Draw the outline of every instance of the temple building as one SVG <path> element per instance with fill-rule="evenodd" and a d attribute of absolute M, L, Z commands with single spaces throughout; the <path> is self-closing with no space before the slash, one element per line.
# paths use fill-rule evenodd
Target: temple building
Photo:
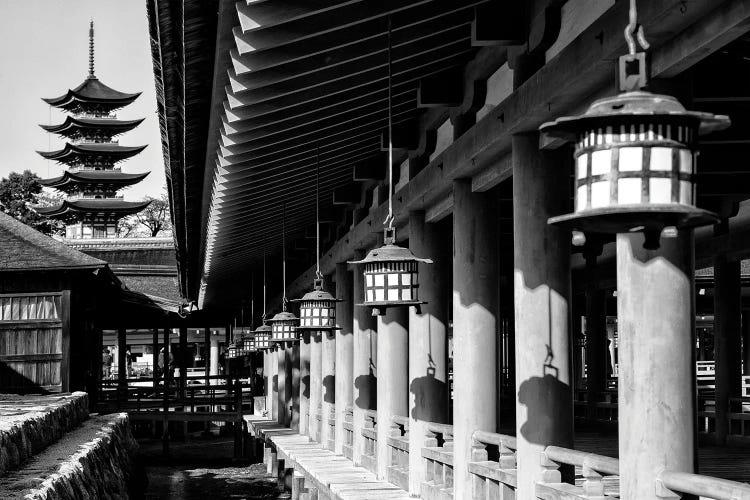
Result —
<path fill-rule="evenodd" d="M 43 99 L 49 104 L 69 114 L 62 124 L 40 126 L 48 132 L 58 134 L 67 140 L 65 146 L 59 150 L 40 153 L 43 157 L 66 165 L 67 169 L 61 176 L 41 181 L 42 185 L 64 192 L 66 199 L 56 206 L 35 208 L 42 215 L 62 220 L 66 225 L 65 238 L 72 239 L 111 238 L 117 237 L 117 222 L 123 217 L 137 213 L 149 205 L 148 201 L 125 201 L 118 191 L 139 182 L 149 173 L 124 173 L 118 163 L 139 154 L 147 146 L 121 146 L 116 137 L 137 127 L 144 120 L 118 120 L 116 112 L 134 101 L 141 93 L 124 93 L 110 88 L 97 78 L 94 71 L 94 30 L 92 21 L 90 27 L 89 74 L 83 83 L 59 97 Z"/>

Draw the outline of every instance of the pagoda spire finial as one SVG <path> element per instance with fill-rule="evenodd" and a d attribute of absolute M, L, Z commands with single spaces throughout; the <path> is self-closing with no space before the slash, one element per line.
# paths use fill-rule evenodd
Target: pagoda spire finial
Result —
<path fill-rule="evenodd" d="M 95 78 L 94 69 L 94 23 L 92 18 L 90 22 L 89 37 L 89 78 Z"/>

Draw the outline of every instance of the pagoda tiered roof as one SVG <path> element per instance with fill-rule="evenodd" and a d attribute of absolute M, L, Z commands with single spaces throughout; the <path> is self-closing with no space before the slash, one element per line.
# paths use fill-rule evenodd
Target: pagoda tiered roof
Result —
<path fill-rule="evenodd" d="M 114 218 L 118 218 L 134 214 L 144 209 L 150 204 L 151 200 L 130 202 L 117 199 L 83 199 L 79 200 L 66 200 L 59 204 L 53 206 L 43 207 L 38 206 L 33 209 L 41 215 L 49 217 L 60 218 L 66 218 L 72 216 L 79 219 L 81 215 L 100 216 L 106 216 Z"/>
<path fill-rule="evenodd" d="M 40 155 L 47 159 L 69 164 L 79 162 L 85 158 L 100 157 L 107 157 L 113 162 L 117 162 L 134 156 L 144 150 L 146 146 L 121 146 L 115 143 L 96 143 L 74 144 L 66 143 L 63 149 L 48 152 L 38 151 Z"/>
<path fill-rule="evenodd" d="M 69 191 L 83 185 L 87 186 L 104 185 L 111 186 L 115 189 L 133 185 L 144 179 L 150 172 L 129 174 L 113 170 L 94 170 L 75 172 L 65 171 L 61 176 L 48 179 L 44 179 L 39 181 L 43 186 L 58 189 L 64 191 Z"/>
<path fill-rule="evenodd" d="M 106 130 L 110 137 L 116 135 L 130 131 L 139 125 L 145 119 L 125 120 L 119 120 L 108 118 L 75 117 L 67 116 L 64 122 L 56 125 L 39 125 L 46 131 L 68 137 L 74 136 L 82 131 L 89 130 Z"/>
<path fill-rule="evenodd" d="M 101 82 L 96 76 L 89 76 L 86 80 L 74 89 L 69 89 L 66 93 L 61 96 L 53 98 L 43 98 L 44 101 L 53 106 L 72 112 L 86 111 L 88 109 L 97 109 L 111 111 L 128 105 L 140 96 L 141 92 L 135 93 L 125 93 L 115 90 Z"/>

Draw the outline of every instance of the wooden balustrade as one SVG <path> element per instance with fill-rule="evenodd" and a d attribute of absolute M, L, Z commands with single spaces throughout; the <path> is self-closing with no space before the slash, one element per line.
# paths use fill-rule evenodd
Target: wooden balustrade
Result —
<path fill-rule="evenodd" d="M 729 421 L 728 429 L 729 433 L 727 437 L 730 442 L 741 443 L 750 443 L 750 398 L 744 397 L 738 398 L 729 398 L 731 408 L 742 411 L 731 411 L 726 414 Z M 706 435 L 715 432 L 716 420 L 715 398 L 711 396 L 698 396 L 698 421 L 699 433 Z"/>
<path fill-rule="evenodd" d="M 364 412 L 365 416 L 364 428 L 360 431 L 364 439 L 364 451 L 360 461 L 362 461 L 361 465 L 368 470 L 376 474 L 377 474 L 377 412 L 374 410 L 367 410 Z"/>
<path fill-rule="evenodd" d="M 453 498 L 453 425 L 427 422 L 426 427 L 425 446 L 421 449 L 425 472 L 425 479 L 421 485 L 421 497 L 426 500 L 449 500 Z"/>
<path fill-rule="evenodd" d="M 343 455 L 353 461 L 353 442 L 354 436 L 353 413 L 353 406 L 346 406 L 344 413 L 344 417 L 343 428 L 344 430 Z"/>
<path fill-rule="evenodd" d="M 395 415 L 392 419 L 387 439 L 387 444 L 389 451 L 389 462 L 387 466 L 387 480 L 405 490 L 409 489 L 409 421 L 408 417 Z"/>
<path fill-rule="evenodd" d="M 472 499 L 478 500 L 493 499 L 507 500 L 514 499 L 517 485 L 516 474 L 516 437 L 478 430 L 472 434 L 472 445 L 471 460 L 468 465 L 472 480 Z"/>
<path fill-rule="evenodd" d="M 542 454 L 542 463 L 544 470 L 541 479 L 536 488 L 537 496 L 541 498 L 575 498 L 588 499 L 592 498 L 605 499 L 615 498 L 619 488 L 619 461 L 613 458 L 556 446 L 548 446 Z M 583 480 L 576 481 L 576 485 L 562 482 L 560 468 L 563 464 L 576 467 L 576 474 L 581 476 Z"/>
<path fill-rule="evenodd" d="M 657 479 L 657 495 L 662 498 L 669 499 L 679 498 L 684 494 L 695 495 L 703 498 L 717 500 L 731 500 L 750 499 L 750 485 L 742 484 L 737 482 L 689 473 L 664 470 L 660 473 Z"/>

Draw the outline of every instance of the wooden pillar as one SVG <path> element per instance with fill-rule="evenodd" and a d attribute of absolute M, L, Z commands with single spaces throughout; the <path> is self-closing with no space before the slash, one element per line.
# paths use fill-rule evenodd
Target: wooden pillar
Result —
<path fill-rule="evenodd" d="M 326 331 L 321 334 L 322 339 L 321 350 L 321 382 L 322 386 L 321 409 L 321 444 L 327 449 L 335 437 L 331 434 L 330 421 L 335 410 L 336 346 L 336 341 L 335 332 L 331 331 Z"/>
<path fill-rule="evenodd" d="M 278 422 L 279 416 L 279 409 L 278 398 L 279 390 L 278 381 L 279 377 L 278 362 L 278 351 L 275 345 L 272 343 L 269 358 L 271 384 L 271 416 L 272 420 Z"/>
<path fill-rule="evenodd" d="M 210 380 L 209 378 L 210 374 L 211 350 L 211 333 L 210 328 L 204 328 L 204 354 L 205 352 L 204 361 L 204 373 L 206 378 L 205 385 L 210 385 Z"/>
<path fill-rule="evenodd" d="M 585 304 L 586 374 L 586 383 L 588 407 L 587 412 L 587 417 L 590 421 L 594 421 L 596 416 L 596 402 L 601 401 L 601 395 L 605 391 L 607 375 L 606 373 L 607 341 L 605 304 L 606 300 L 605 291 L 599 288 L 600 275 L 596 260 L 601 253 L 601 245 L 596 242 L 587 242 L 583 252 L 586 264 L 585 271 Z"/>
<path fill-rule="evenodd" d="M 619 379 L 618 384 L 620 497 L 624 499 L 654 500 L 658 499 L 655 483 L 657 474 L 664 469 L 682 472 L 693 472 L 695 463 L 695 354 L 693 269 L 694 265 L 692 230 L 683 230 L 674 238 L 661 238 L 661 247 L 656 250 L 643 249 L 644 234 L 618 234 L 617 240 L 618 323 L 619 335 Z"/>
<path fill-rule="evenodd" d="M 299 373 L 299 433 L 303 435 L 310 435 L 310 428 L 309 424 L 310 412 L 310 401 L 311 389 L 310 385 L 311 337 L 309 330 L 300 330 L 299 361 L 300 370 Z"/>
<path fill-rule="evenodd" d="M 299 432 L 300 426 L 300 370 L 300 342 L 296 342 L 291 345 L 290 367 L 291 365 L 291 397 L 292 399 L 290 428 Z"/>
<path fill-rule="evenodd" d="M 277 416 L 277 422 L 281 425 L 288 426 L 290 418 L 288 404 L 288 396 L 287 377 L 287 371 L 286 367 L 287 363 L 285 346 L 280 342 L 276 343 L 277 363 L 277 405 L 278 409 Z"/>
<path fill-rule="evenodd" d="M 454 436 L 454 486 L 455 498 L 471 498 L 471 477 L 468 471 L 468 463 L 471 459 L 471 436 L 475 430 L 494 432 L 498 429 L 496 416 L 498 392 L 496 372 L 499 368 L 496 348 L 498 325 L 497 314 L 498 292 L 498 239 L 495 201 L 491 195 L 482 193 L 472 193 L 470 180 L 454 181 L 453 187 L 454 201 L 453 224 L 453 306 L 454 387 L 453 414 Z"/>
<path fill-rule="evenodd" d="M 382 480 L 387 479 L 387 467 L 390 459 L 387 441 L 390 431 L 393 415 L 408 416 L 408 329 L 409 313 L 408 308 L 402 307 L 387 308 L 386 315 L 378 316 L 377 321 L 378 334 L 377 355 L 380 364 L 377 387 L 377 460 L 378 478 Z"/>
<path fill-rule="evenodd" d="M 171 375 L 169 367 L 170 337 L 170 327 L 165 327 L 163 331 L 164 347 L 164 370 L 163 379 L 164 383 L 163 398 L 163 404 L 162 408 L 163 412 L 163 429 L 162 440 L 163 452 L 165 455 L 169 453 L 169 427 L 168 423 L 169 403 L 169 385 L 171 382 Z"/>
<path fill-rule="evenodd" d="M 716 255 L 713 261 L 715 285 L 714 292 L 714 338 L 716 413 L 715 437 L 717 445 L 724 445 L 731 430 L 728 414 L 733 410 L 730 399 L 741 396 L 742 355 L 741 344 L 741 273 L 739 260 L 729 261 L 725 255 Z"/>
<path fill-rule="evenodd" d="M 377 319 L 373 317 L 369 308 L 355 305 L 364 303 L 364 278 L 361 270 L 355 270 L 352 276 L 353 280 L 353 301 L 348 305 L 353 311 L 353 444 L 353 461 L 355 465 L 360 465 L 362 456 L 364 452 L 364 438 L 361 433 L 365 422 L 365 410 L 376 410 L 377 382 L 376 374 L 377 360 Z M 361 260 L 366 252 L 360 250 L 355 254 L 356 260 Z"/>
<path fill-rule="evenodd" d="M 265 385 L 264 386 L 266 416 L 270 419 L 272 419 L 272 411 L 273 405 L 272 401 L 273 385 L 273 379 L 271 365 L 271 351 L 267 349 L 263 351 L 264 370 L 263 373 Z"/>
<path fill-rule="evenodd" d="M 152 369 L 153 385 L 153 389 L 155 393 L 158 389 L 159 382 L 158 369 L 158 360 L 159 346 L 158 335 L 159 331 L 158 328 L 154 328 L 152 334 L 153 334 L 152 341 Z"/>
<path fill-rule="evenodd" d="M 179 355 L 177 356 L 177 360 L 180 371 L 180 398 L 184 400 L 186 395 L 187 379 L 187 328 L 184 326 L 179 326 Z"/>
<path fill-rule="evenodd" d="M 448 316 L 447 288 L 450 283 L 447 274 L 451 272 L 451 261 L 443 258 L 442 247 L 450 245 L 452 235 L 443 235 L 435 224 L 426 224 L 424 212 L 410 213 L 409 222 L 409 247 L 416 256 L 433 259 L 433 264 L 419 264 L 419 298 L 425 302 L 419 314 L 416 308 L 409 308 L 408 364 L 409 380 L 409 493 L 413 496 L 419 496 L 422 482 L 426 479 L 425 472 L 426 463 L 420 453 L 425 444 L 426 422 L 448 423 L 449 405 L 447 336 Z"/>
<path fill-rule="evenodd" d="M 321 436 L 321 430 L 317 420 L 316 415 L 321 407 L 322 395 L 322 339 L 323 333 L 319 331 L 310 331 L 310 343 L 311 347 L 310 364 L 310 400 L 309 419 L 308 426 L 311 439 L 322 443 Z"/>
<path fill-rule="evenodd" d="M 61 392 L 70 392 L 71 388 L 70 380 L 71 370 L 71 306 L 71 290 L 66 289 L 62 291 L 61 302 L 61 332 L 62 336 L 61 343 L 61 356 L 60 370 Z M 101 362 L 99 370 L 101 372 Z M 100 357 L 102 348 L 100 351 Z"/>
<path fill-rule="evenodd" d="M 336 267 L 336 297 L 342 301 L 336 303 L 336 324 L 340 329 L 335 332 L 336 337 L 335 344 L 335 367 L 336 371 L 335 382 L 335 442 L 334 451 L 338 454 L 343 454 L 344 436 L 344 419 L 346 407 L 352 406 L 353 390 L 353 312 L 352 308 L 353 292 L 353 285 L 352 274 L 348 269 L 346 263 L 339 263 Z"/>
<path fill-rule="evenodd" d="M 126 329 L 121 326 L 118 330 L 117 338 L 118 346 L 118 389 L 119 399 L 127 399 L 127 395 L 126 393 L 127 387 L 126 358 L 126 351 L 127 347 L 126 342 L 127 340 Z"/>
<path fill-rule="evenodd" d="M 516 135 L 512 139 L 513 170 L 515 319 L 516 383 L 517 390 L 516 409 L 517 465 L 517 499 L 522 500 L 535 499 L 535 483 L 541 479 L 542 470 L 540 452 L 548 445 L 573 447 L 573 409 L 570 352 L 570 232 L 547 224 L 548 217 L 564 213 L 569 209 L 568 171 L 548 153 L 539 152 L 538 134 Z"/>

